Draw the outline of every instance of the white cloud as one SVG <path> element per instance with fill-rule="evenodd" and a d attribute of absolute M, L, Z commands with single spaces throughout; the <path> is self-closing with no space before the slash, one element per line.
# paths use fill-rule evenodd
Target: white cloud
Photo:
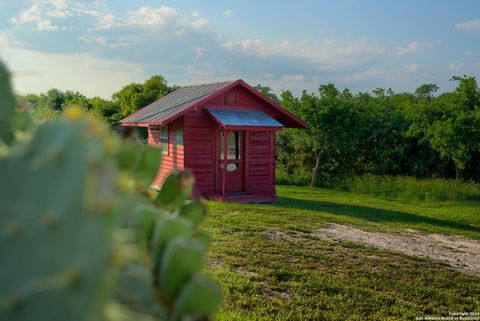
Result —
<path fill-rule="evenodd" d="M 379 46 L 364 39 L 344 45 L 338 44 L 334 39 L 329 39 L 319 43 L 306 40 L 293 43 L 287 39 L 279 43 L 266 43 L 258 38 L 256 39 L 248 39 L 233 41 L 231 40 L 224 43 L 223 47 L 229 50 L 239 50 L 245 54 L 251 56 L 256 55 L 261 57 L 280 56 L 294 57 L 304 59 L 311 62 L 328 66 L 334 68 L 340 66 L 352 65 L 361 60 L 377 56 L 384 52 L 384 48 Z"/>
<path fill-rule="evenodd" d="M 90 45 L 101 46 L 111 48 L 127 47 L 133 44 L 125 37 L 120 37 L 113 39 L 104 36 L 90 35 L 87 34 L 80 37 L 79 40 L 83 41 L 85 43 Z"/>
<path fill-rule="evenodd" d="M 258 39 L 249 39 L 234 41 L 235 40 L 230 40 L 223 44 L 223 48 L 224 47 L 230 50 L 239 49 L 242 51 L 247 54 L 256 54 L 263 55 L 265 51 L 269 50 L 268 46 L 264 44 L 261 40 L 257 38 Z"/>
<path fill-rule="evenodd" d="M 38 22 L 43 20 L 43 12 L 42 5 L 37 3 L 38 4 L 34 4 L 29 8 L 18 15 L 18 18 L 14 17 L 13 16 L 11 20 L 15 23 L 23 23 L 34 22 Z"/>
<path fill-rule="evenodd" d="M 450 63 L 448 66 L 448 70 L 455 72 L 460 72 L 465 68 L 465 64 L 464 63 L 460 63 L 454 64 L 455 63 Z"/>
<path fill-rule="evenodd" d="M 468 31 L 480 31 L 480 19 L 476 19 L 474 20 L 458 23 L 454 26 L 457 30 Z"/>
<path fill-rule="evenodd" d="M 50 17 L 59 18 L 66 18 L 74 15 L 73 14 L 71 11 L 67 10 L 62 10 L 54 9 L 56 10 L 49 11 L 47 15 Z"/>
<path fill-rule="evenodd" d="M 232 16 L 234 13 L 235 12 L 229 9 L 228 9 L 222 12 L 223 17 L 224 16 Z"/>
<path fill-rule="evenodd" d="M 191 23 L 191 26 L 195 29 L 200 29 L 207 25 L 208 24 L 208 20 L 205 18 L 199 18 Z"/>
<path fill-rule="evenodd" d="M 69 1 L 67 0 L 50 0 L 45 2 L 50 2 L 52 4 L 56 7 L 62 9 L 67 7 Z"/>
<path fill-rule="evenodd" d="M 464 57 L 465 55 L 467 57 L 472 55 L 474 53 L 470 50 L 466 50 L 464 53 Z"/>
<path fill-rule="evenodd" d="M 135 81 L 142 81 L 146 78 L 144 69 L 138 65 L 118 60 L 97 58 L 87 54 L 75 54 L 71 55 L 44 53 L 36 51 L 10 48 L 2 51 L 2 58 L 9 68 L 13 76 L 13 85 L 18 94 L 26 94 L 32 92 L 43 92 L 52 88 L 77 90 L 88 96 L 99 95 L 108 99 L 112 92 L 118 91 L 122 86 Z M 92 87 L 92 80 L 96 84 Z"/>
<path fill-rule="evenodd" d="M 6 33 L 5 32 L 0 30 L 0 49 L 4 49 L 9 48 L 9 40 Z"/>
<path fill-rule="evenodd" d="M 59 28 L 58 26 L 52 24 L 51 20 L 45 20 L 37 23 L 37 29 L 39 30 L 43 30 L 50 31 L 55 30 Z"/>
<path fill-rule="evenodd" d="M 424 43 L 417 41 L 412 41 L 408 46 L 404 47 L 397 47 L 394 53 L 398 56 L 410 54 L 423 51 L 434 46 L 434 43 Z"/>
<path fill-rule="evenodd" d="M 386 47 L 366 39 L 334 39 L 330 38 L 304 39 L 293 38 L 273 41 L 260 38 L 230 39 L 223 34 L 208 27 L 210 22 L 197 11 L 181 12 L 170 6 L 138 6 L 127 12 L 116 11 L 103 1 L 41 0 L 30 0 L 27 9 L 13 17 L 16 25 L 0 34 L 0 53 L 6 48 L 10 49 L 10 60 L 17 75 L 16 85 L 25 92 L 33 87 L 37 92 L 51 88 L 66 86 L 86 93 L 107 96 L 129 81 L 144 81 L 144 71 L 135 69 L 138 63 L 150 74 L 161 73 L 172 83 L 185 84 L 219 80 L 229 78 L 242 78 L 252 83 L 261 83 L 277 89 L 317 90 L 319 83 L 333 82 L 340 86 L 347 85 L 353 90 L 367 90 L 387 84 L 392 87 L 399 85 L 406 89 L 427 76 L 428 66 L 414 63 L 403 65 L 395 61 L 397 56 L 421 51 L 437 44 L 414 41 L 402 47 Z M 40 54 L 53 51 L 62 52 L 80 52 L 83 54 L 63 56 Z M 29 63 L 23 63 L 12 55 L 27 47 L 35 52 L 17 54 Z M 55 38 L 46 32 L 40 32 L 33 29 L 55 30 Z M 463 70 L 470 66 L 451 66 L 452 70 Z M 445 68 L 441 72 L 448 78 L 453 74 Z M 73 73 L 83 79 L 76 82 L 70 78 Z M 232 10 L 225 10 L 226 16 L 233 14 Z M 56 59 L 63 62 L 57 66 L 53 64 Z M 102 71 L 102 62 L 110 67 Z M 112 57 L 119 59 L 107 65 Z M 68 74 L 59 69 L 72 70 Z M 92 70 L 95 65 L 100 71 Z M 47 57 L 52 61 L 46 64 Z M 89 82 L 84 75 L 91 77 Z M 110 85 L 111 78 L 116 80 Z M 436 74 L 436 78 L 445 76 Z M 88 64 L 85 60 L 94 61 Z M 61 83 L 67 79 L 66 85 Z"/>
<path fill-rule="evenodd" d="M 205 52 L 205 48 L 197 48 L 199 47 L 195 48 L 195 59 L 201 58 L 204 54 Z"/>
<path fill-rule="evenodd" d="M 192 19 L 179 13 L 173 7 L 164 6 L 156 8 L 145 6 L 134 11 L 130 11 L 128 20 L 125 24 L 117 23 L 117 25 L 125 25 L 131 27 L 137 26 L 150 28 L 155 27 L 160 29 L 165 27 L 178 27 L 176 33 L 178 35 L 183 35 L 185 31 L 184 27 L 190 27 L 197 30 L 202 28 L 208 24 L 208 19 L 200 17 L 200 13 L 196 11 L 192 12 L 192 17 L 196 19 L 192 21 Z"/>
<path fill-rule="evenodd" d="M 101 29 L 107 29 L 112 27 L 118 24 L 118 23 L 117 19 L 115 15 L 111 13 L 107 13 L 109 14 L 104 14 L 99 16 L 98 19 L 98 24 L 96 27 L 96 28 Z"/>
<path fill-rule="evenodd" d="M 466 63 L 463 62 L 459 63 L 451 63 L 447 66 L 449 71 L 458 75 L 478 75 L 478 71 L 480 70 L 480 61 L 476 61 L 478 62 Z"/>
<path fill-rule="evenodd" d="M 155 8 L 144 6 L 137 10 L 129 12 L 129 16 L 128 23 L 131 25 L 135 25 L 145 27 L 162 27 L 167 23 L 168 19 L 174 17 L 178 16 L 177 11 L 171 7 L 163 6 L 159 8 Z"/>
<path fill-rule="evenodd" d="M 67 30 L 72 28 L 68 19 L 75 17 L 94 17 L 98 22 L 98 26 L 94 27 L 100 29 L 111 27 L 116 19 L 114 15 L 104 9 L 102 0 L 94 1 L 81 1 L 59 0 L 45 0 L 41 1 L 33 1 L 32 5 L 25 10 L 10 19 L 15 25 L 31 24 L 35 24 L 38 30 L 49 31 L 58 29 Z M 99 7 L 101 11 L 91 9 Z"/>
<path fill-rule="evenodd" d="M 32 23 L 37 23 L 42 22 L 49 18 L 65 18 L 73 16 L 75 14 L 68 6 L 68 1 L 62 0 L 51 0 L 47 1 L 41 1 L 33 2 L 31 6 L 25 10 L 19 13 L 17 17 L 12 17 L 12 21 L 17 24 Z M 82 2 L 80 2 L 73 2 L 78 4 Z"/>
<path fill-rule="evenodd" d="M 404 71 L 411 74 L 419 72 L 422 67 L 422 65 L 420 64 L 410 64 L 403 67 Z"/>

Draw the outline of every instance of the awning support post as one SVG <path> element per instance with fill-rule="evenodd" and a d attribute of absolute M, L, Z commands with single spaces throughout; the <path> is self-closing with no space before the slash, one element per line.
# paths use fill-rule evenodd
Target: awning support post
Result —
<path fill-rule="evenodd" d="M 227 193 L 227 154 L 228 142 L 227 140 L 228 132 L 225 128 L 224 131 L 224 146 L 223 165 L 223 199 L 226 199 Z"/>

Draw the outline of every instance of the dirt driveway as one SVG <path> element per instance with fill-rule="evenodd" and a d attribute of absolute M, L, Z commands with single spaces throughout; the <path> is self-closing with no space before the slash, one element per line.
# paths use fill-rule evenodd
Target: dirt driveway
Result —
<path fill-rule="evenodd" d="M 325 228 L 315 231 L 315 235 L 322 239 L 333 239 L 343 241 L 348 241 L 378 248 L 398 251 L 408 255 L 424 257 L 436 260 L 442 261 L 455 268 L 471 274 L 480 275 L 480 242 L 478 241 L 457 236 L 449 236 L 437 234 L 431 234 L 425 235 L 413 230 L 409 229 L 400 234 L 396 234 L 373 232 L 366 231 L 350 226 L 331 223 Z"/>
<path fill-rule="evenodd" d="M 405 230 L 401 233 L 393 233 L 371 232 L 367 231 L 351 226 L 332 223 L 328 223 L 326 227 L 314 231 L 313 236 L 325 240 L 331 240 L 346 241 L 382 249 L 386 249 L 403 253 L 407 255 L 427 258 L 444 262 L 456 269 L 469 274 L 480 276 L 480 241 L 457 236 L 450 236 L 438 234 L 422 234 L 417 231 L 409 229 Z M 285 238 L 295 237 L 295 235 L 270 230 L 267 234 L 267 237 L 272 238 L 284 237 Z M 302 235 L 296 235 L 298 238 Z"/>

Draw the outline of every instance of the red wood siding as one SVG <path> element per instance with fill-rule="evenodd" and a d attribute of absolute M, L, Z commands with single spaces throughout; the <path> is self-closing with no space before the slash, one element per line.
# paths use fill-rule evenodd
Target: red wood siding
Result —
<path fill-rule="evenodd" d="M 273 183 L 272 181 L 273 177 L 271 173 L 272 167 L 273 167 L 274 157 L 272 157 L 272 149 L 270 146 L 271 141 L 270 136 L 270 132 L 264 131 L 252 131 L 249 135 L 249 178 L 248 182 L 249 184 L 248 188 L 251 193 L 256 194 L 267 194 L 272 195 L 272 187 Z"/>
<path fill-rule="evenodd" d="M 204 109 L 199 109 L 190 111 L 184 115 L 184 134 L 185 156 L 185 167 L 191 170 L 195 177 L 195 184 L 194 195 L 206 195 L 215 192 L 215 170 L 217 162 L 216 157 L 216 131 L 217 125 L 207 113 Z"/>
<path fill-rule="evenodd" d="M 156 177 L 152 185 L 155 188 L 159 188 L 163 183 L 173 169 L 184 169 L 184 146 L 176 144 L 176 130 L 183 130 L 183 118 L 181 118 L 168 125 L 168 153 L 163 151 L 161 153 L 161 163 Z M 160 127 L 148 127 L 148 144 L 160 148 Z"/>
<path fill-rule="evenodd" d="M 228 106 L 229 108 L 242 109 L 253 109 L 262 111 L 284 124 L 288 126 L 296 127 L 293 121 L 277 110 L 273 109 L 268 103 L 253 94 L 242 86 L 238 85 L 220 95 L 209 100 L 205 104 L 205 106 L 211 108 Z M 233 103 L 230 98 L 235 96 L 235 100 Z"/>
<path fill-rule="evenodd" d="M 209 100 L 205 103 L 205 107 L 213 108 L 217 107 L 228 108 L 256 110 L 260 110 L 272 116 L 273 117 L 277 117 L 277 112 L 269 105 L 264 101 L 254 95 L 242 86 L 236 86 L 223 94 L 213 98 Z M 235 101 L 233 101 L 229 98 L 233 96 L 235 97 Z"/>

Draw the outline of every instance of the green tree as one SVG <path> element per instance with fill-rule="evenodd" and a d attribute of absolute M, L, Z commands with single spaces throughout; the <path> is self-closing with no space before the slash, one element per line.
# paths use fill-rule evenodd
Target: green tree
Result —
<path fill-rule="evenodd" d="M 428 104 L 422 105 L 420 109 L 415 115 L 415 123 L 410 130 L 415 133 L 423 140 L 427 142 L 444 158 L 448 160 L 452 160 L 455 167 L 455 176 L 458 180 L 462 175 L 462 171 L 468 167 L 471 162 L 476 160 L 472 157 L 480 152 L 480 93 L 475 77 L 453 77 L 452 81 L 458 81 L 458 85 L 455 91 L 451 93 L 444 93 Z M 474 173 L 465 173 L 462 178 L 468 178 Z"/>
<path fill-rule="evenodd" d="M 298 110 L 300 117 L 309 123 L 309 128 L 306 133 L 306 140 L 315 159 L 315 164 L 312 171 L 310 186 L 329 186 L 339 177 L 346 177 L 353 169 L 351 165 L 356 158 L 358 141 L 362 127 L 362 118 L 357 109 L 352 103 L 351 99 L 351 95 L 349 91 L 340 92 L 333 84 L 320 85 L 318 97 L 308 94 L 304 92 L 301 98 Z"/>
<path fill-rule="evenodd" d="M 118 105 L 113 102 L 109 100 L 104 99 L 100 97 L 95 97 L 88 99 L 89 109 L 98 115 L 104 121 L 111 126 L 115 125 L 119 120 L 119 110 Z"/>
<path fill-rule="evenodd" d="M 431 83 L 427 83 L 420 86 L 415 90 L 415 95 L 420 98 L 427 99 L 425 100 L 431 101 L 434 97 L 435 93 L 438 91 L 439 87 L 435 84 Z"/>
<path fill-rule="evenodd" d="M 301 129 L 287 128 L 277 133 L 276 144 L 276 158 L 277 180 L 281 183 L 300 185 L 306 185 L 310 183 L 312 174 L 312 169 L 315 162 L 315 158 L 308 143 L 306 130 Z M 293 113 L 298 113 L 300 103 L 299 99 L 293 96 L 292 92 L 287 90 L 281 93 L 280 105 Z"/>
<path fill-rule="evenodd" d="M 166 81 L 162 76 L 156 75 L 147 80 L 142 84 L 136 83 L 132 83 L 123 87 L 121 90 L 113 94 L 112 97 L 113 102 L 118 105 L 119 112 L 118 117 L 120 119 L 125 117 L 131 114 L 137 110 L 146 106 L 169 93 L 173 90 L 168 86 Z"/>
<path fill-rule="evenodd" d="M 254 88 L 266 97 L 271 99 L 278 104 L 280 103 L 280 101 L 277 96 L 270 87 L 266 86 L 262 86 L 261 84 L 257 84 L 257 85 L 252 88 Z"/>

